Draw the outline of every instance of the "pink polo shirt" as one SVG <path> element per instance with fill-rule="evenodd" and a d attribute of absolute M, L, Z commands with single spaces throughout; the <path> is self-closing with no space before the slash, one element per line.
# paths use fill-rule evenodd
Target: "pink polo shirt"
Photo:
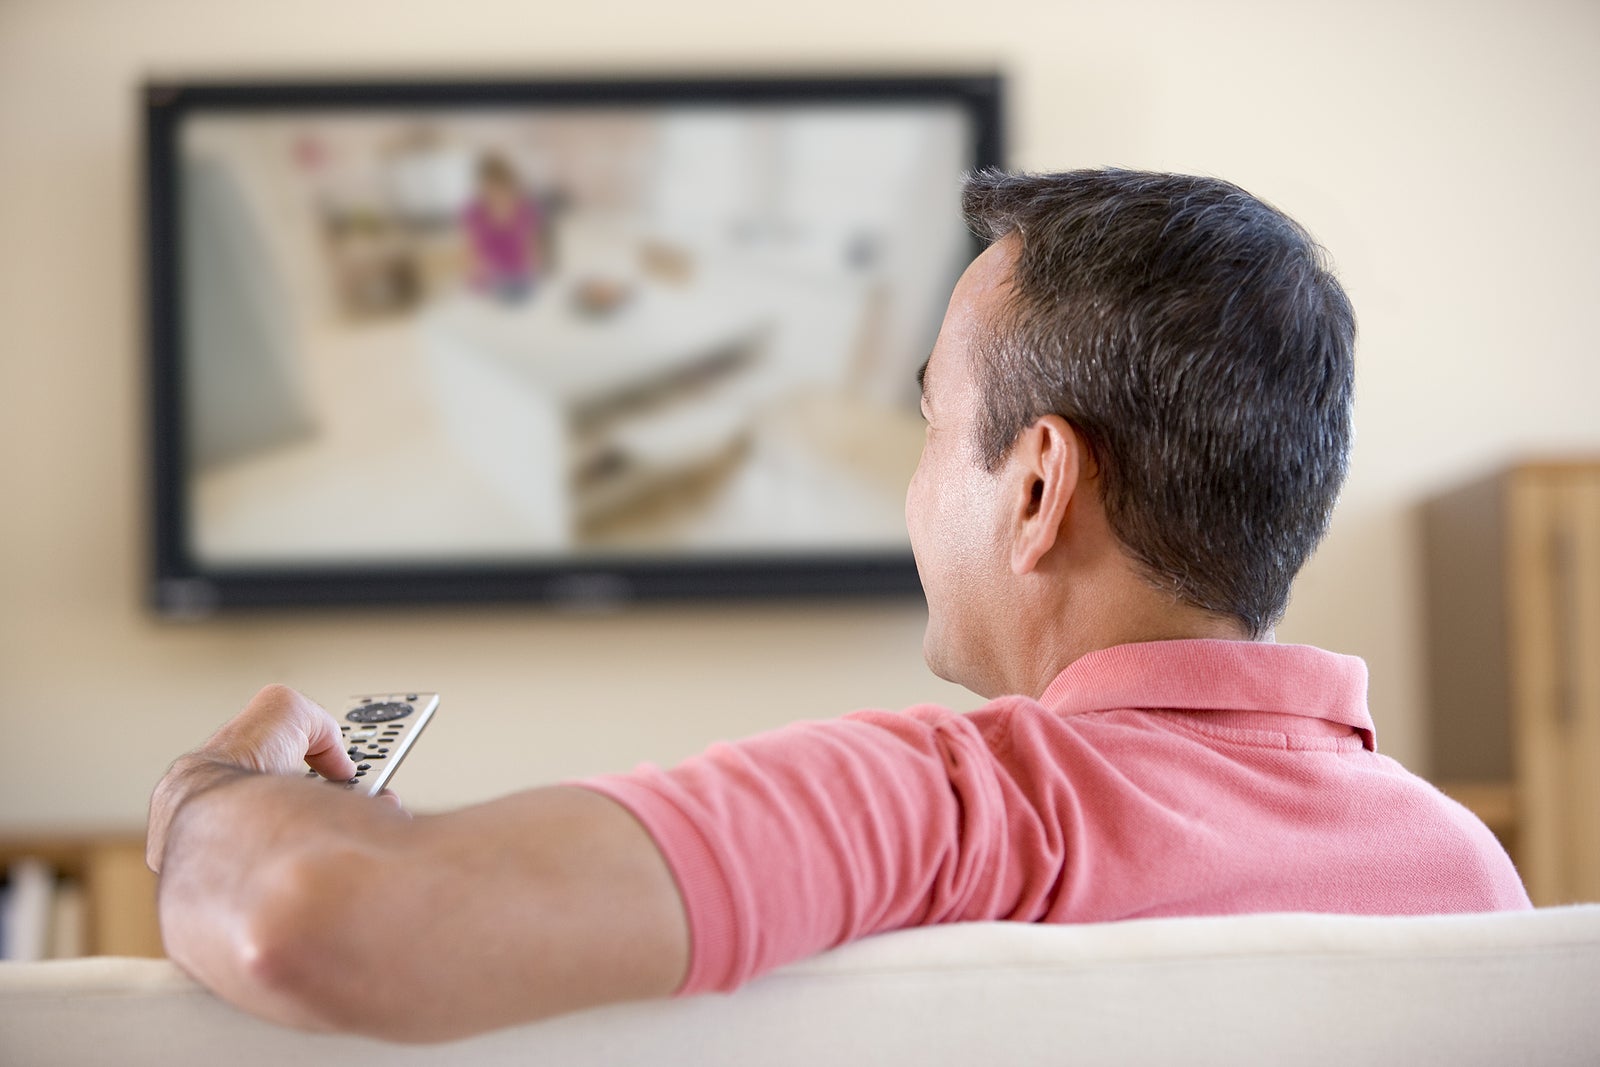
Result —
<path fill-rule="evenodd" d="M 629 808 L 661 849 L 683 894 L 691 935 L 691 964 L 681 991 L 728 990 L 774 967 L 875 932 L 923 924 L 986 920 L 1089 922 L 1142 917 L 1281 911 L 1414 914 L 1529 908 L 1528 896 L 1503 848 L 1474 815 L 1375 749 L 1363 661 L 1304 646 L 1203 640 L 1123 645 L 1084 655 L 1058 676 L 1039 699 L 1005 696 L 967 715 L 925 705 L 899 712 L 861 711 L 837 720 L 799 723 L 733 744 L 720 744 L 668 771 L 651 766 L 582 783 Z"/>

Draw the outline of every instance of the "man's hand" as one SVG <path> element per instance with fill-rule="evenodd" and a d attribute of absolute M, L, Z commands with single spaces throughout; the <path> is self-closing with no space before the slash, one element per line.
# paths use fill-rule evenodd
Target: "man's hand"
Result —
<path fill-rule="evenodd" d="M 220 728 L 201 749 L 246 769 L 269 774 L 298 774 L 309 764 L 329 779 L 343 780 L 353 776 L 356 768 L 344 749 L 339 724 L 326 710 L 292 689 L 279 685 L 264 687 L 238 715 Z"/>
<path fill-rule="evenodd" d="M 276 685 L 263 688 L 238 715 L 221 727 L 201 747 L 177 759 L 152 794 L 147 839 L 147 865 L 159 874 L 172 821 L 183 804 L 203 791 L 245 773 L 280 775 L 300 774 L 307 764 L 328 779 L 345 780 L 355 775 L 356 767 L 344 749 L 339 725 L 327 711 L 289 687 Z"/>

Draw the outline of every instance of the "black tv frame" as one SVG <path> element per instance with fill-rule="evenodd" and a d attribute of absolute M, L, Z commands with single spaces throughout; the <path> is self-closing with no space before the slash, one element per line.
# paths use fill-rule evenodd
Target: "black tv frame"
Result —
<path fill-rule="evenodd" d="M 921 588 L 910 552 L 764 556 L 742 554 L 694 560 L 631 559 L 545 563 L 376 566 L 343 563 L 312 567 L 205 567 L 186 548 L 182 332 L 179 327 L 181 271 L 177 172 L 178 132 L 186 114 L 285 108 L 328 109 L 459 108 L 465 106 L 586 106 L 616 104 L 757 105 L 767 103 L 883 104 L 898 101 L 955 103 L 971 118 L 973 166 L 1003 166 L 1002 78 L 994 72 L 887 75 L 711 76 L 575 80 L 471 79 L 350 81 L 149 82 L 144 89 L 144 179 L 149 438 L 149 606 L 168 618 L 198 618 L 229 609 L 524 602 L 590 607 L 638 601 L 918 596 Z"/>

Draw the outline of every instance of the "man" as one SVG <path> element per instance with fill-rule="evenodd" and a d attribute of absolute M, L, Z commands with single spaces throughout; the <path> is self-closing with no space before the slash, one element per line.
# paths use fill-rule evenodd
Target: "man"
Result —
<path fill-rule="evenodd" d="M 271 687 L 162 779 L 152 800 L 149 859 L 160 872 L 163 931 L 172 957 L 224 997 L 269 1019 L 405 1039 L 441 1039 L 607 1001 L 731 987 L 776 965 L 871 932 L 926 923 L 988 919 L 1061 922 L 1273 910 L 1409 913 L 1525 908 L 1529 902 L 1505 853 L 1472 815 L 1376 752 L 1361 661 L 1271 641 L 1294 575 L 1324 532 L 1347 465 L 1354 328 L 1350 307 L 1308 236 L 1284 216 L 1223 181 L 1095 170 L 1031 178 L 988 172 L 968 180 L 968 219 L 991 243 L 960 279 L 921 381 L 928 440 L 907 496 L 907 522 L 930 610 L 925 655 L 934 671 L 992 700 L 968 716 L 929 706 L 798 725 L 711 750 L 681 766 L 532 791 L 430 818 L 300 782 L 303 761 L 334 780 L 354 773 L 330 716 L 292 691 Z"/>

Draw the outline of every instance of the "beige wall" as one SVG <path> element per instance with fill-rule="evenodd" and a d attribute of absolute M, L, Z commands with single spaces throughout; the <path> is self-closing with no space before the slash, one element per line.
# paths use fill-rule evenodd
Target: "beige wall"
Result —
<path fill-rule="evenodd" d="M 611 617 L 564 617 L 530 610 L 294 615 L 181 626 L 154 623 L 140 611 L 141 423 L 135 85 L 148 74 L 632 71 L 639 69 L 1000 65 L 1011 75 L 1013 163 L 1037 169 L 1108 163 L 1222 174 L 1297 215 L 1332 250 L 1361 316 L 1357 452 L 1330 541 L 1303 579 L 1280 635 L 1366 656 L 1382 746 L 1414 767 L 1424 763 L 1415 502 L 1426 493 L 1514 454 L 1600 448 L 1600 373 L 1589 310 L 1599 287 L 1600 6 L 1591 1 L 1270 3 L 899 2 L 827 0 L 777 6 L 706 0 L 565 5 L 465 0 L 431 3 L 0 0 L 0 763 L 0 827 L 135 825 L 159 770 L 268 679 L 284 679 L 328 699 L 366 686 L 431 685 L 448 694 L 444 712 L 401 779 L 409 801 L 424 807 L 464 802 L 533 781 L 680 757 L 711 739 L 861 706 L 968 700 L 920 666 L 921 609 L 903 605 L 652 609 Z"/>

